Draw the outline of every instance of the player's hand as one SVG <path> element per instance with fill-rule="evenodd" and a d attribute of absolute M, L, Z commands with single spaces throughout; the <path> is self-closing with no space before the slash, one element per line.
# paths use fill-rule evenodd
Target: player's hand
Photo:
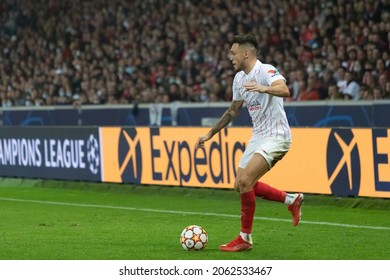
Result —
<path fill-rule="evenodd" d="M 202 148 L 204 148 L 204 143 L 212 138 L 209 136 L 211 135 L 207 134 L 205 135 L 204 135 L 198 138 L 197 142 L 196 143 L 195 149 Z"/>
<path fill-rule="evenodd" d="M 262 92 L 266 92 L 266 87 L 259 84 L 254 81 L 250 81 L 252 82 L 249 82 L 242 85 L 244 86 L 246 90 L 253 92 L 254 91 L 262 93 Z"/>

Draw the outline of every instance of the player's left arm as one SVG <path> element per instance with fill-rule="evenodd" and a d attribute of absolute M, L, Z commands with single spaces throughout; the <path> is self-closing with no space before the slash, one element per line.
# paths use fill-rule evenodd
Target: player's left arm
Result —
<path fill-rule="evenodd" d="M 280 97 L 288 97 L 290 96 L 290 92 L 286 84 L 284 79 L 278 79 L 280 80 L 275 80 L 270 86 L 266 86 L 256 83 L 255 81 L 249 82 L 243 85 L 247 91 L 264 93 Z"/>

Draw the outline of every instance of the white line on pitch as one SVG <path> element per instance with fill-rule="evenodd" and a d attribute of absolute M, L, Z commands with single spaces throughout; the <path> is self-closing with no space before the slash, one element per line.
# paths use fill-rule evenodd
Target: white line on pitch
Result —
<path fill-rule="evenodd" d="M 120 206 L 105 205 L 89 204 L 71 203 L 50 201 L 32 200 L 12 198 L 4 198 L 0 197 L 0 200 L 5 201 L 10 201 L 30 203 L 45 204 L 54 205 L 69 206 L 84 207 L 93 208 L 112 209 L 123 210 L 136 211 L 151 212 L 166 213 L 186 215 L 194 215 L 213 216 L 235 218 L 239 218 L 239 215 L 235 215 L 218 213 L 196 212 L 183 211 L 169 210 L 155 209 Z M 356 228 L 366 229 L 381 230 L 390 230 L 390 227 L 374 226 L 369 226 L 349 224 L 334 223 L 326 222 L 303 221 L 299 222 L 302 224 L 324 225 L 341 227 Z M 265 220 L 281 222 L 287 222 L 291 223 L 291 219 L 286 219 L 263 217 L 255 217 L 256 220 Z"/>

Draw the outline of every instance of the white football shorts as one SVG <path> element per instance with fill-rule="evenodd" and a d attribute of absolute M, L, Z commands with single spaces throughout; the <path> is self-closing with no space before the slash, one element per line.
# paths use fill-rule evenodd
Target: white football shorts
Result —
<path fill-rule="evenodd" d="M 239 162 L 239 168 L 245 168 L 248 164 L 252 157 L 254 153 L 258 153 L 263 156 L 263 157 L 267 162 L 270 170 L 277 162 L 283 158 L 285 154 L 289 151 L 291 145 L 291 141 L 287 140 L 279 139 L 259 139 L 251 138 L 246 149 L 243 154 Z"/>

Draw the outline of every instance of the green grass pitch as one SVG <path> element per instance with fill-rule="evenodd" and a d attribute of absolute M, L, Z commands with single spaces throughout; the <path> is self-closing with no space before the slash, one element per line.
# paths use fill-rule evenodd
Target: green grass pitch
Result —
<path fill-rule="evenodd" d="M 337 198 L 332 196 L 307 194 L 303 207 L 302 223 L 297 227 L 292 227 L 290 214 L 284 204 L 257 199 L 256 217 L 253 228 L 254 247 L 251 251 L 235 253 L 222 252 L 218 250 L 220 244 L 228 242 L 238 234 L 240 227 L 239 213 L 240 209 L 239 195 L 232 190 L 147 186 L 138 186 L 98 183 L 0 178 L 0 237 L 0 260 L 7 260 L 237 260 L 390 260 L 390 200 L 369 198 Z M 209 235 L 209 243 L 204 251 L 186 251 L 182 249 L 179 240 L 180 233 L 187 226 L 193 224 L 202 225 Z"/>

